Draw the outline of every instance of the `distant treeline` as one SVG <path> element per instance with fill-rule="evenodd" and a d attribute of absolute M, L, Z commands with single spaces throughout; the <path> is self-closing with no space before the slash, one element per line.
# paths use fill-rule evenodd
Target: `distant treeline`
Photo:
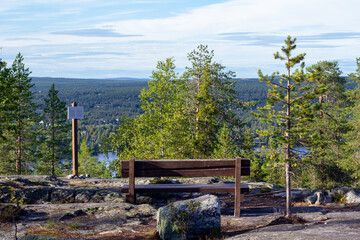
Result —
<path fill-rule="evenodd" d="M 73 101 L 77 102 L 79 106 L 84 106 L 85 113 L 85 119 L 80 122 L 85 125 L 102 125 L 108 123 L 116 124 L 122 116 L 134 117 L 141 113 L 139 97 L 141 89 L 148 87 L 148 81 L 144 80 L 129 80 L 85 79 L 59 78 L 32 77 L 32 82 L 35 84 L 33 88 L 34 96 L 34 102 L 41 105 L 42 101 L 53 82 L 59 92 L 59 97 L 70 106 Z M 266 104 L 266 95 L 268 88 L 265 84 L 260 82 L 255 78 L 235 79 L 236 82 L 235 89 L 237 91 L 239 100 L 246 101 L 256 101 L 261 105 Z"/>
<path fill-rule="evenodd" d="M 48 90 L 53 83 L 55 84 L 56 88 L 59 92 L 59 97 L 70 106 L 72 102 L 77 102 L 79 106 L 84 106 L 85 113 L 85 119 L 81 121 L 82 124 L 87 125 L 95 125 L 109 123 L 115 124 L 121 116 L 127 116 L 132 117 L 137 115 L 140 113 L 138 96 L 140 93 L 141 89 L 147 86 L 147 81 L 131 80 L 110 80 L 88 79 L 54 78 L 43 78 L 33 77 L 32 82 L 36 85 L 33 87 L 34 95 L 34 101 L 38 104 L 43 104 L 42 101 Z"/>
<path fill-rule="evenodd" d="M 89 147 L 96 153 L 102 152 L 101 143 L 102 139 L 108 137 L 110 133 L 115 131 L 122 117 L 134 117 L 139 115 L 143 112 L 140 107 L 140 100 L 139 96 L 142 89 L 148 87 L 148 81 L 135 79 L 129 80 L 88 79 L 57 78 L 37 77 L 32 77 L 34 97 L 34 102 L 40 105 L 39 111 L 44 108 L 44 104 L 43 100 L 52 84 L 55 84 L 56 88 L 59 92 L 59 98 L 70 106 L 72 102 L 77 102 L 79 106 L 84 106 L 84 112 L 85 118 L 79 122 L 80 132 L 80 139 L 86 139 L 89 143 Z M 259 106 L 265 105 L 268 88 L 265 84 L 260 82 L 255 78 L 235 79 L 236 84 L 234 88 L 238 94 L 238 99 L 245 102 L 252 101 L 256 101 Z M 241 110 L 237 112 L 241 119 L 247 123 L 250 129 L 257 129 L 262 123 L 250 115 L 251 109 Z"/>

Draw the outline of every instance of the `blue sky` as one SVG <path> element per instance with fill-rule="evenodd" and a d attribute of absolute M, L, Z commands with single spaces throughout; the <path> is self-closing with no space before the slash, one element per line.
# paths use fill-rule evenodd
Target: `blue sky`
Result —
<path fill-rule="evenodd" d="M 257 77 L 257 69 L 269 74 L 275 71 L 283 71 L 283 64 L 273 59 L 273 53 L 279 50 L 288 34 L 297 38 L 297 53 L 307 52 L 305 62 L 307 67 L 321 60 L 338 61 L 344 75 L 356 70 L 355 59 L 360 56 L 360 0 L 300 0 L 296 1 L 280 0 L 104 0 L 0 0 L 0 58 L 11 64 L 18 51 L 24 55 L 26 65 L 32 72 L 32 76 L 88 78 L 149 77 L 157 62 L 174 56 L 178 72 L 182 73 L 188 64 L 186 55 L 200 44 L 205 44 L 215 51 L 215 59 L 236 73 L 237 77 Z"/>

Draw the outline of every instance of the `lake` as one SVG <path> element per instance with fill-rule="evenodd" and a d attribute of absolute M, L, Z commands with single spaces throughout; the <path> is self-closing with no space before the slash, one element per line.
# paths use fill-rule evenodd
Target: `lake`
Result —
<path fill-rule="evenodd" d="M 104 161 L 108 164 L 117 159 L 117 153 L 115 152 L 109 152 L 107 155 L 103 153 L 101 153 L 95 156 L 96 157 L 97 157 L 99 161 Z"/>

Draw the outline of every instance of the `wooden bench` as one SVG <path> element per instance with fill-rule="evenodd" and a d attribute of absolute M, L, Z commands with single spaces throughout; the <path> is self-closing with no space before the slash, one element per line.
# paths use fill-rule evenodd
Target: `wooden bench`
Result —
<path fill-rule="evenodd" d="M 241 176 L 250 176 L 250 159 L 237 158 L 235 159 L 204 159 L 156 160 L 135 160 L 133 159 L 121 161 L 121 169 L 122 177 L 129 177 L 129 185 L 124 185 L 122 189 L 122 193 L 127 193 L 126 198 L 126 202 L 136 204 L 136 193 L 140 192 L 145 193 L 179 192 L 222 193 L 235 193 L 235 204 L 234 215 L 238 217 L 240 216 L 240 205 L 242 197 L 242 194 L 250 192 L 247 184 L 241 184 Z M 235 176 L 235 183 L 225 184 L 163 184 L 135 185 L 135 177 L 205 177 L 207 176 Z"/>

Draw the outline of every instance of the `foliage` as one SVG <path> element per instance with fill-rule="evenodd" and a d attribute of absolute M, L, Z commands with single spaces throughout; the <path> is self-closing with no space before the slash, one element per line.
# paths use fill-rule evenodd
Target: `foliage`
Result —
<path fill-rule="evenodd" d="M 186 103 L 182 97 L 185 92 L 185 88 L 184 81 L 178 78 L 174 70 L 174 60 L 170 58 L 163 62 L 158 62 L 156 71 L 153 70 L 152 79 L 149 83 L 149 88 L 143 89 L 140 95 L 141 107 L 145 112 L 135 119 L 123 118 L 120 120 L 121 125 L 115 134 L 111 135 L 110 144 L 114 146 L 118 152 L 120 159 L 137 158 L 146 159 L 155 158 L 159 159 L 164 158 L 172 158 L 189 156 L 188 150 L 189 140 L 188 136 L 190 135 L 185 115 L 183 113 L 186 107 Z"/>
<path fill-rule="evenodd" d="M 336 192 L 334 195 L 334 202 L 340 204 L 346 204 L 346 194 L 341 194 Z"/>
<path fill-rule="evenodd" d="M 220 130 L 217 136 L 218 141 L 217 142 L 214 151 L 211 158 L 218 159 L 235 158 L 239 156 L 240 156 L 240 150 L 236 143 L 235 143 L 234 139 L 231 135 L 230 129 L 224 124 L 222 128 Z"/>
<path fill-rule="evenodd" d="M 174 60 L 171 57 L 163 62 L 158 62 L 157 70 L 152 72 L 152 79 L 149 83 L 149 88 L 142 90 L 140 96 L 141 107 L 145 113 L 138 117 L 138 132 L 142 133 L 140 137 L 136 136 L 135 139 L 138 143 L 136 147 L 142 146 L 142 153 L 142 157 L 149 158 L 158 158 L 156 159 L 167 158 L 182 157 L 189 156 L 189 130 L 187 119 L 185 113 L 187 104 L 184 97 L 187 90 L 185 86 L 185 81 L 178 77 L 174 70 L 175 68 Z M 140 157 L 140 151 L 135 157 Z"/>
<path fill-rule="evenodd" d="M 66 223 L 66 226 L 71 229 L 79 229 L 81 226 L 82 225 L 78 222 L 70 222 Z"/>
<path fill-rule="evenodd" d="M 7 123 L 7 117 L 8 117 L 6 113 L 10 110 L 11 110 L 12 105 L 9 104 L 11 96 L 11 94 L 8 90 L 11 83 L 10 78 L 10 68 L 6 68 L 7 64 L 3 61 L 0 58 L 0 93 L 1 91 L 0 98 L 0 139 L 4 139 L 5 124 Z"/>
<path fill-rule="evenodd" d="M 21 195 L 17 197 L 16 198 L 16 194 L 15 192 L 11 192 L 11 196 L 9 202 L 14 203 L 20 206 L 24 205 L 24 201 L 26 200 L 26 197 Z"/>
<path fill-rule="evenodd" d="M 337 62 L 322 61 L 307 68 L 307 78 L 312 88 L 317 90 L 316 98 L 313 103 L 316 107 L 313 120 L 306 124 L 309 133 L 311 133 L 305 142 L 307 153 L 303 155 L 303 160 L 302 169 L 298 169 L 297 172 L 301 171 L 303 175 L 300 180 L 300 185 L 304 185 L 309 186 L 315 189 L 325 189 L 337 187 L 344 184 L 349 184 L 350 178 L 346 170 L 342 168 L 341 163 L 348 154 L 345 136 L 351 129 L 348 121 L 350 114 L 349 108 L 351 105 L 345 94 L 346 86 L 345 88 L 346 79 L 340 75 L 342 74 L 339 68 Z M 307 172 L 303 171 L 306 167 Z M 321 93 L 318 89 L 322 89 Z"/>
<path fill-rule="evenodd" d="M 87 143 L 84 139 L 81 143 L 80 150 L 78 158 L 79 158 L 79 162 L 78 171 L 79 175 L 83 175 L 90 174 L 90 176 L 103 177 L 107 178 L 111 178 L 111 173 L 105 162 L 106 161 L 101 162 L 95 157 L 92 156 L 92 152 L 90 150 L 87 145 Z"/>
<path fill-rule="evenodd" d="M 122 116 L 134 117 L 139 115 L 142 111 L 140 108 L 140 101 L 138 97 L 141 90 L 148 85 L 147 81 L 141 80 L 121 80 L 99 79 L 83 79 L 61 78 L 47 78 L 33 77 L 33 82 L 35 85 L 32 89 L 35 95 L 34 99 L 35 103 L 39 104 L 42 110 L 45 106 L 43 100 L 47 95 L 48 91 L 53 83 L 56 85 L 56 88 L 59 92 L 58 96 L 69 106 L 72 102 L 76 101 L 79 106 L 84 106 L 84 110 L 85 118 L 80 121 L 80 127 L 85 126 L 95 125 L 117 124 Z"/>

